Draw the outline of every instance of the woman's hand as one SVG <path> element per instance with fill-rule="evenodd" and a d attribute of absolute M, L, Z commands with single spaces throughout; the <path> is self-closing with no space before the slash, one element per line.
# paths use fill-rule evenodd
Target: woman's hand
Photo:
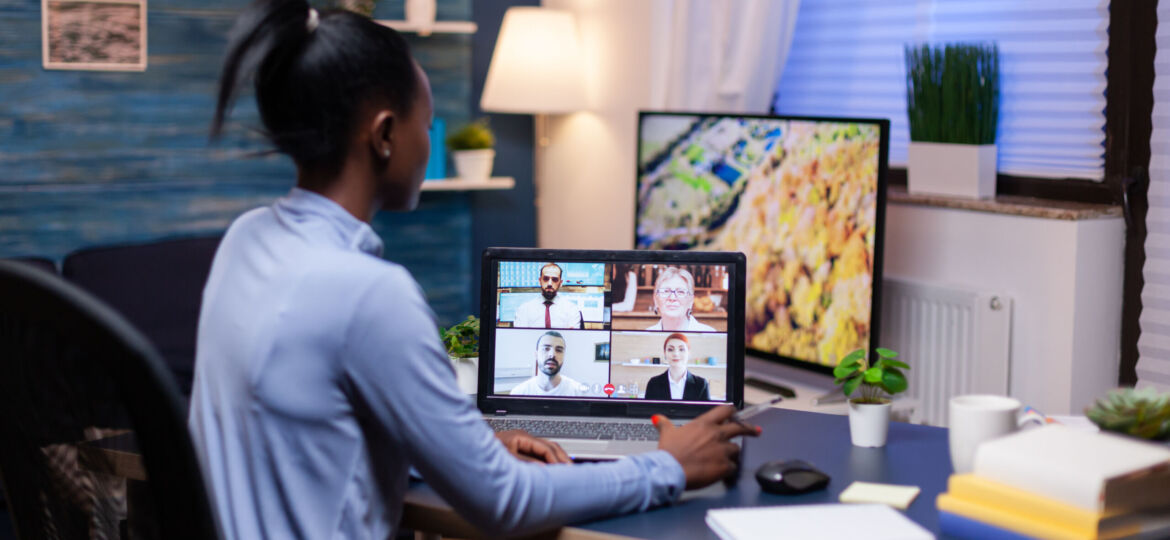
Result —
<path fill-rule="evenodd" d="M 497 438 L 502 442 L 509 452 L 519 459 L 526 461 L 552 464 L 563 463 L 572 463 L 571 459 L 565 451 L 555 442 L 533 436 L 523 430 L 511 430 L 496 433 Z"/>
<path fill-rule="evenodd" d="M 741 424 L 730 419 L 736 410 L 732 405 L 723 405 L 714 408 L 681 427 L 675 427 L 666 416 L 656 415 L 652 419 L 659 432 L 659 448 L 667 451 L 679 462 L 685 472 L 687 489 L 701 488 L 736 472 L 740 446 L 730 441 L 734 436 L 757 436 L 762 428 Z"/>

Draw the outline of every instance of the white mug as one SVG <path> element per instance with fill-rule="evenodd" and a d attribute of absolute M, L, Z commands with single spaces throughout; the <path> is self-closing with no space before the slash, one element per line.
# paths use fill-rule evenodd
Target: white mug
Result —
<path fill-rule="evenodd" d="M 952 398 L 949 403 L 949 438 L 950 454 L 955 473 L 966 473 L 972 471 L 976 449 L 980 443 L 1014 432 L 1026 421 L 1018 416 L 1022 405 L 1018 400 L 1004 396 L 990 395 L 965 395 Z"/>

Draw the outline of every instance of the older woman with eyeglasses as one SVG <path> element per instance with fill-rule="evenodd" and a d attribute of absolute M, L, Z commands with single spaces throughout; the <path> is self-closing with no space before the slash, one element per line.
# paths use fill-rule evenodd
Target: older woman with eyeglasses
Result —
<path fill-rule="evenodd" d="M 691 331 L 714 331 L 715 329 L 696 320 L 692 313 L 694 298 L 694 279 L 691 273 L 684 269 L 676 267 L 668 267 L 658 275 L 653 294 L 654 309 L 661 319 L 646 330 Z"/>

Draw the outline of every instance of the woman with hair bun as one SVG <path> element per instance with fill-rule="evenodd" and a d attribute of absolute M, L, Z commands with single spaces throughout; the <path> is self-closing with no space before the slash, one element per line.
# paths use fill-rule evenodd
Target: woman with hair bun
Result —
<path fill-rule="evenodd" d="M 229 38 L 211 136 L 220 134 L 239 87 L 251 81 L 267 138 L 296 165 L 295 188 L 271 205 L 249 211 L 233 222 L 218 248 L 202 300 L 189 428 L 225 538 L 394 538 L 412 466 L 458 512 L 488 536 L 509 535 L 674 502 L 685 487 L 704 487 L 732 471 L 735 452 L 728 438 L 756 432 L 727 421 L 734 409 L 722 406 L 679 428 L 660 418 L 660 450 L 610 463 L 586 466 L 547 465 L 570 461 L 559 445 L 517 431 L 494 435 L 471 400 L 459 391 L 431 312 L 416 282 L 404 268 L 381 258 L 383 243 L 368 224 L 377 210 L 411 210 L 417 203 L 429 152 L 428 128 L 434 112 L 428 79 L 397 32 L 349 11 L 316 12 L 305 0 L 257 0 L 241 14 Z"/>

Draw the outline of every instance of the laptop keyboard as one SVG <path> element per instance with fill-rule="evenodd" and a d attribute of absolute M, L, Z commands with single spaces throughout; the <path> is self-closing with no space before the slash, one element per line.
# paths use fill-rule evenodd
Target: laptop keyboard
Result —
<path fill-rule="evenodd" d="M 489 424 L 496 432 L 521 429 L 536 437 L 549 438 L 564 438 L 610 440 L 637 440 L 654 441 L 658 440 L 658 431 L 651 423 L 642 423 L 600 422 L 526 419 L 486 418 Z"/>

